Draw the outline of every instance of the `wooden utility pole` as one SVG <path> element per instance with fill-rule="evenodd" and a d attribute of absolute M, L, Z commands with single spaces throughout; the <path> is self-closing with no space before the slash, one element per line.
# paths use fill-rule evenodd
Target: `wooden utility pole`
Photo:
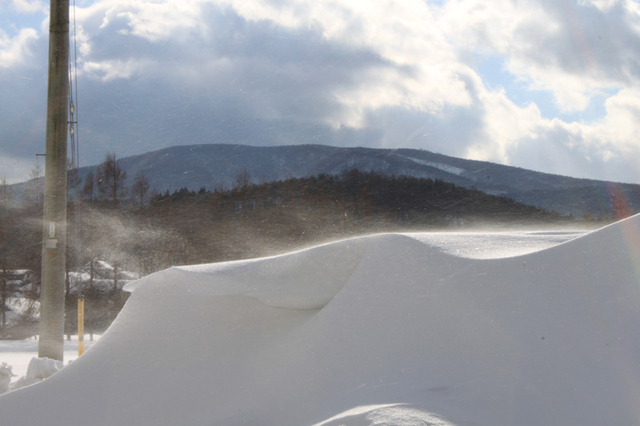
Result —
<path fill-rule="evenodd" d="M 49 54 L 48 61 L 48 84 L 46 130 L 45 188 L 44 211 L 44 223 L 42 259 L 42 277 L 40 301 L 41 306 L 38 356 L 63 361 L 65 271 L 66 255 L 67 162 L 67 144 L 69 93 L 69 0 L 50 0 Z"/>

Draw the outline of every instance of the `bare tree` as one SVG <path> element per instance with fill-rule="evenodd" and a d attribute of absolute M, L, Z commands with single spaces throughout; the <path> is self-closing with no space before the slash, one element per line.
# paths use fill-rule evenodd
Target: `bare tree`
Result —
<path fill-rule="evenodd" d="M 4 204 L 5 205 L 11 200 L 12 192 L 7 180 L 6 175 L 3 174 L 0 178 L 0 204 Z"/>
<path fill-rule="evenodd" d="M 220 180 L 214 187 L 214 192 L 217 192 L 222 193 L 226 191 L 226 186 L 224 181 L 222 180 Z"/>
<path fill-rule="evenodd" d="M 236 181 L 235 188 L 240 189 L 246 189 L 251 183 L 251 177 L 250 173 L 246 167 L 245 166 L 236 176 Z"/>
<path fill-rule="evenodd" d="M 95 191 L 96 191 L 96 186 L 93 171 L 90 171 L 87 175 L 85 179 L 85 183 L 83 187 L 82 192 L 83 197 L 91 203 L 93 203 Z"/>
<path fill-rule="evenodd" d="M 146 195 L 150 187 L 148 180 L 144 172 L 140 171 L 135 175 L 133 184 L 131 187 L 131 195 L 140 205 L 141 210 L 145 206 Z"/>
<path fill-rule="evenodd" d="M 37 160 L 30 172 L 30 179 L 27 185 L 27 193 L 30 199 L 35 205 L 40 206 L 44 203 L 43 190 L 43 172 L 41 163 Z"/>
<path fill-rule="evenodd" d="M 126 171 L 122 170 L 117 163 L 115 153 L 107 153 L 104 161 L 98 166 L 97 175 L 97 182 L 98 192 L 102 199 L 111 200 L 113 207 L 117 207 L 120 199 L 124 198 L 127 194 L 127 190 L 125 185 L 127 177 Z"/>

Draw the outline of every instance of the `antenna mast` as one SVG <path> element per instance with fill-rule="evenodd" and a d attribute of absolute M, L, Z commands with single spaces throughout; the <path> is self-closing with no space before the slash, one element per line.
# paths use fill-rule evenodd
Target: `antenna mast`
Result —
<path fill-rule="evenodd" d="M 46 130 L 45 186 L 41 292 L 40 299 L 41 306 L 38 356 L 63 361 L 65 271 L 66 267 L 67 163 L 67 139 L 69 96 L 69 0 L 50 0 L 49 54 L 48 61 L 48 84 Z"/>

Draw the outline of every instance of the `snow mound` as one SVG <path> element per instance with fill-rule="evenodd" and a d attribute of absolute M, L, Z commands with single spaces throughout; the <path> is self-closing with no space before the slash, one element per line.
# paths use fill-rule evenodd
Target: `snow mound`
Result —
<path fill-rule="evenodd" d="M 15 382 L 7 385 L 4 391 L 9 390 L 16 390 L 43 381 L 64 368 L 64 364 L 62 362 L 47 358 L 41 358 L 33 357 L 30 361 L 27 370 L 26 376 L 21 377 Z M 5 363 L 4 366 L 8 368 L 9 373 L 11 373 L 11 367 L 7 367 Z M 10 378 L 14 374 L 10 374 Z"/>
<path fill-rule="evenodd" d="M 54 360 L 47 358 L 37 358 L 33 357 L 29 364 L 26 376 L 26 379 L 31 382 L 34 382 L 46 379 L 63 368 L 65 366 L 62 362 Z"/>
<path fill-rule="evenodd" d="M 452 255 L 443 244 L 406 235 L 384 234 L 342 241 L 276 257 L 218 264 L 171 268 L 127 285 L 132 295 L 111 328 L 79 359 L 44 382 L 0 396 L 3 423 L 14 425 L 84 425 L 89 417 L 95 425 L 277 425 L 281 426 L 414 424 L 504 426 L 640 424 L 640 257 L 640 215 L 558 245 L 516 257 L 474 258 Z"/>

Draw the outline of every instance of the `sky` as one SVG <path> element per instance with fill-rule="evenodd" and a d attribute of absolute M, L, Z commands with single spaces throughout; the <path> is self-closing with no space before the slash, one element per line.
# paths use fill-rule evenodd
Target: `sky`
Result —
<path fill-rule="evenodd" d="M 640 86 L 640 2 L 633 0 L 351 0 L 76 0 L 75 17 L 78 87 L 77 114 L 81 165 L 98 164 L 108 151 L 122 157 L 178 145 L 225 143 L 261 146 L 300 144 L 422 149 L 458 157 L 494 162 L 557 174 L 640 184 Z M 44 147 L 49 2 L 38 0 L 0 0 L 0 172 L 10 183 L 27 179 Z"/>

